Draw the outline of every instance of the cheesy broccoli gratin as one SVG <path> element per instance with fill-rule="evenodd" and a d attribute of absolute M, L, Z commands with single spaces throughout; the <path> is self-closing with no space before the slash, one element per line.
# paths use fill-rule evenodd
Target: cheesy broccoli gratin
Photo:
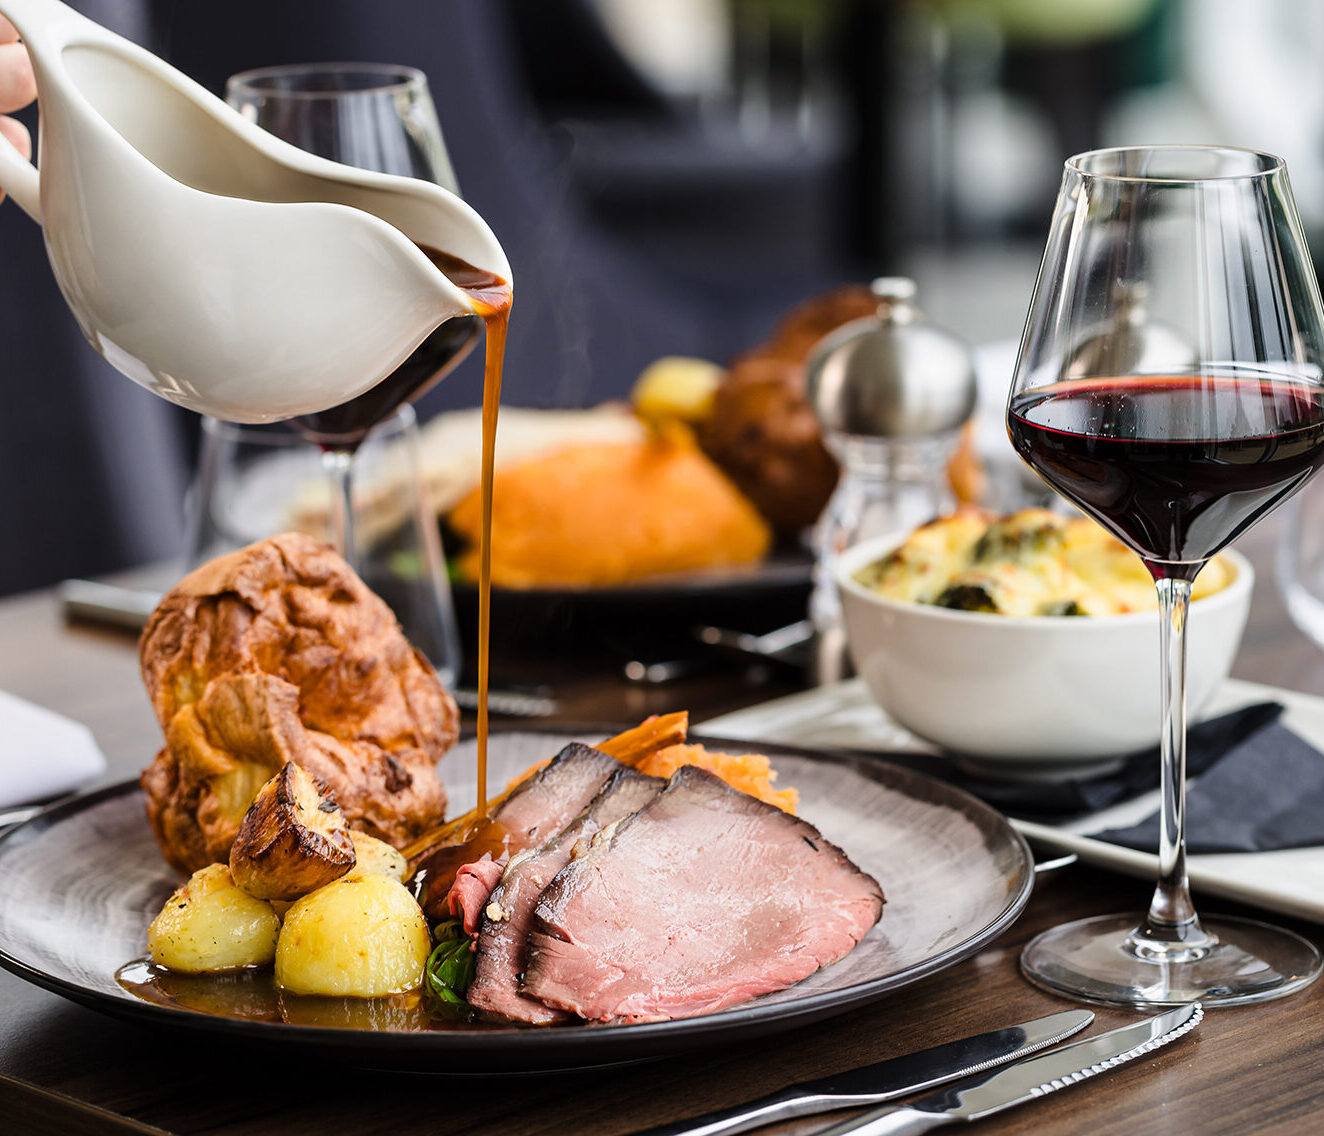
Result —
<path fill-rule="evenodd" d="M 1044 509 L 1026 509 L 1001 518 L 972 508 L 924 525 L 885 558 L 859 571 L 855 578 L 860 584 L 890 599 L 938 606 L 950 609 L 1020 616 L 1116 615 L 1156 608 L 1154 581 L 1138 555 L 1086 517 L 1066 518 Z M 1217 591 L 1230 583 L 1235 569 L 1222 557 L 1216 557 L 1201 572 L 1193 586 L 1194 599 Z"/>

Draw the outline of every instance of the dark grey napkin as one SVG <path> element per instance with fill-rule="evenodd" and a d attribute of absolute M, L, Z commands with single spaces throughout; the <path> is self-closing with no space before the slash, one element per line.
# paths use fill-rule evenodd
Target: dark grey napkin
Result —
<path fill-rule="evenodd" d="M 1284 726 L 1275 722 L 1246 737 L 1209 769 L 1187 793 L 1187 848 L 1191 853 L 1254 852 L 1324 844 L 1324 755 Z M 1094 834 L 1094 838 L 1153 853 L 1159 847 L 1158 813 L 1130 828 L 1109 830 Z"/>
<path fill-rule="evenodd" d="M 1094 812 L 1159 786 L 1160 776 L 1158 751 L 1156 747 L 1129 756 L 1118 769 L 1090 778 L 1041 782 L 1001 781 L 954 774 L 950 780 L 1013 817 L 1056 824 L 1071 817 Z M 1258 703 L 1190 727 L 1187 736 L 1187 775 L 1193 777 L 1204 773 L 1275 724 L 1283 709 L 1279 703 Z M 1269 766 L 1263 766 L 1260 775 L 1267 775 Z"/>

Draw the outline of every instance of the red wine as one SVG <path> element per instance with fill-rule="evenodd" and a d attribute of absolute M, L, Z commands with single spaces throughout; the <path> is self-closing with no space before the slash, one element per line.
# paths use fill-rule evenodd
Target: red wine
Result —
<path fill-rule="evenodd" d="M 1139 553 L 1161 575 L 1161 564 L 1198 564 L 1220 550 L 1297 489 L 1324 463 L 1324 390 L 1297 382 L 1229 374 L 1222 375 L 1133 377 L 1073 380 L 1026 392 L 1011 399 L 1007 426 L 1014 447 L 1047 483 L 1083 509 Z"/>
<path fill-rule="evenodd" d="M 476 342 L 483 325 L 477 315 L 451 318 L 433 331 L 396 370 L 364 393 L 347 402 L 326 410 L 289 419 L 290 426 L 311 441 L 327 449 L 355 449 L 372 428 L 395 413 L 403 403 L 417 397 L 463 359 Z"/>
<path fill-rule="evenodd" d="M 405 402 L 416 398 L 458 364 L 474 346 L 483 327 L 483 319 L 476 315 L 450 318 L 433 330 L 399 367 L 373 387 L 345 403 L 326 410 L 290 419 L 291 427 L 325 449 L 354 450 L 373 427 L 391 416 Z M 504 281 L 453 256 L 420 244 L 419 249 L 456 285 L 484 306 L 497 306 L 497 294 L 506 286 Z"/>

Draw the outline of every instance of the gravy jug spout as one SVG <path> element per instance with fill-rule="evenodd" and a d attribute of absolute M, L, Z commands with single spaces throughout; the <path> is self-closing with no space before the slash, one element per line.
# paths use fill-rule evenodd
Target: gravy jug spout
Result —
<path fill-rule="evenodd" d="M 482 218 L 458 197 L 428 182 L 359 170 L 310 155 L 267 134 L 222 101 L 148 52 L 53 0 L 0 0 L 0 12 L 9 17 L 27 44 L 37 81 L 40 124 L 37 168 L 0 138 L 0 185 L 43 229 L 53 271 L 78 324 L 91 343 L 120 371 L 162 396 L 196 411 L 235 421 L 268 421 L 321 410 L 351 399 L 389 374 L 445 319 L 478 312 L 474 297 L 451 282 L 417 246 L 426 245 L 510 282 L 510 268 L 501 246 Z"/>

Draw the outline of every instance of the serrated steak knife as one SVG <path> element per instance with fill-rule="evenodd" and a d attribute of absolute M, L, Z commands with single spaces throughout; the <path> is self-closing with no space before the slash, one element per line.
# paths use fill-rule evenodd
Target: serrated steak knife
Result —
<path fill-rule="evenodd" d="M 880 1103 L 930 1088 L 1042 1050 L 1085 1028 L 1095 1017 L 1090 1011 L 1072 1010 L 951 1042 L 813 1081 L 800 1083 L 750 1103 L 650 1129 L 636 1136 L 727 1136 L 784 1120 L 841 1108 Z"/>
<path fill-rule="evenodd" d="M 970 1077 L 906 1105 L 875 1110 L 821 1131 L 815 1136 L 913 1136 L 950 1123 L 977 1120 L 1076 1083 L 1158 1049 L 1193 1030 L 1204 1014 L 1199 1004 L 1193 1003 L 1136 1023 L 1060 1047 L 990 1073 Z"/>

